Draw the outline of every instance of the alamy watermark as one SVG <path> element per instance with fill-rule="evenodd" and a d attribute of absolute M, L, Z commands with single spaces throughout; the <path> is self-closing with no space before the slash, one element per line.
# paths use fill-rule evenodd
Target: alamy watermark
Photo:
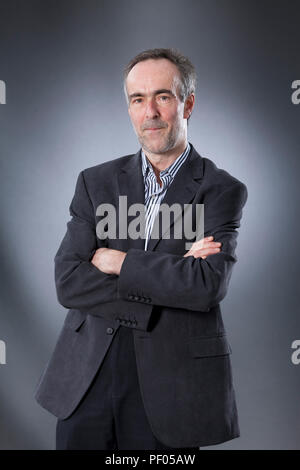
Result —
<path fill-rule="evenodd" d="M 294 350 L 291 356 L 291 360 L 294 365 L 299 365 L 300 363 L 300 340 L 294 340 L 292 343 L 291 348 L 294 349 Z"/>
<path fill-rule="evenodd" d="M 0 365 L 6 364 L 6 345 L 5 341 L 1 340 L 0 341 Z"/>
<path fill-rule="evenodd" d="M 292 94 L 291 96 L 291 100 L 293 104 L 298 105 L 300 102 L 300 80 L 294 80 L 292 83 L 291 88 L 295 90 Z"/>
<path fill-rule="evenodd" d="M 0 104 L 6 104 L 6 85 L 4 81 L 2 80 L 0 80 Z"/>
<path fill-rule="evenodd" d="M 165 203 L 159 205 L 149 239 L 181 239 L 197 241 L 204 238 L 204 204 L 184 204 L 183 207 L 179 203 L 175 203 L 170 206 Z M 105 203 L 100 204 L 97 208 L 96 213 L 101 219 L 97 224 L 96 229 L 97 237 L 103 240 L 107 238 L 112 239 L 128 239 L 136 240 L 140 238 L 145 239 L 147 231 L 146 222 L 146 208 L 144 204 L 138 203 L 127 206 L 127 196 L 119 196 L 119 203 L 118 210 L 113 204 Z M 194 242 L 185 242 L 185 247 L 188 251 Z M 128 218 L 132 219 L 128 224 Z"/>

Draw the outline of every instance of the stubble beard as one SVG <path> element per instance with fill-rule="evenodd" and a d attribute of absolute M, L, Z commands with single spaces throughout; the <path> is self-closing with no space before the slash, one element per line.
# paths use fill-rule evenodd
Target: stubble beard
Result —
<path fill-rule="evenodd" d="M 174 132 L 171 131 L 166 135 L 161 143 L 158 148 L 155 144 L 151 145 L 151 137 L 145 138 L 142 134 L 138 134 L 138 139 L 140 144 L 144 150 L 150 153 L 155 154 L 161 154 L 165 153 L 175 147 L 177 140 Z"/>

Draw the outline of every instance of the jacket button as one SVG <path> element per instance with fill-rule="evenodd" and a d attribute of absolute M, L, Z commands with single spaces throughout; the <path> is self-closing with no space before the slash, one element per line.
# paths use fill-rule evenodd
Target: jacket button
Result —
<path fill-rule="evenodd" d="M 112 334 L 114 331 L 114 329 L 110 327 L 108 327 L 106 331 L 108 335 L 109 334 Z"/>

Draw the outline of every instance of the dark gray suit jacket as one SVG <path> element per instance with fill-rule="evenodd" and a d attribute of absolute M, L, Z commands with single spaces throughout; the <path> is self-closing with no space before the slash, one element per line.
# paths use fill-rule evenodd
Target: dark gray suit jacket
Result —
<path fill-rule="evenodd" d="M 229 440 L 240 436 L 230 357 L 232 351 L 226 335 L 219 304 L 226 294 L 233 267 L 237 260 L 235 253 L 242 209 L 247 199 L 247 187 L 223 169 L 219 169 L 210 159 L 201 157 L 191 144 L 191 151 L 168 190 L 162 203 L 204 204 L 205 216 L 205 236 L 214 235 L 214 241 L 222 242 L 221 251 L 205 258 L 184 257 L 186 239 L 150 239 L 148 251 L 144 251 L 144 239 L 116 239 L 100 240 L 96 234 L 96 225 L 100 218 L 95 215 L 98 205 L 105 202 L 112 204 L 118 209 L 118 195 L 128 195 L 127 204 L 144 203 L 144 187 L 139 150 L 135 155 L 129 155 L 83 170 L 79 175 L 74 196 L 70 205 L 71 220 L 67 223 L 67 231 L 55 257 L 55 277 L 58 301 L 69 310 L 55 348 L 36 387 L 35 397 L 39 404 L 60 419 L 68 418 L 80 402 L 101 364 L 120 324 L 133 330 L 138 373 L 145 410 L 153 432 L 159 441 L 171 447 L 207 446 Z M 119 275 L 107 275 L 96 268 L 90 261 L 96 249 L 104 246 L 128 252 Z"/>

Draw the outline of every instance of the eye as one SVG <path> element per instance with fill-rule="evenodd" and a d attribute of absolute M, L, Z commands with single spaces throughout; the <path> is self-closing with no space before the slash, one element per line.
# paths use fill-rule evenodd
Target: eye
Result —
<path fill-rule="evenodd" d="M 138 104 L 143 100 L 140 98 L 136 98 L 131 102 L 134 104 Z"/>
<path fill-rule="evenodd" d="M 159 98 L 161 101 L 165 102 L 169 101 L 170 97 L 167 95 L 160 95 Z"/>

